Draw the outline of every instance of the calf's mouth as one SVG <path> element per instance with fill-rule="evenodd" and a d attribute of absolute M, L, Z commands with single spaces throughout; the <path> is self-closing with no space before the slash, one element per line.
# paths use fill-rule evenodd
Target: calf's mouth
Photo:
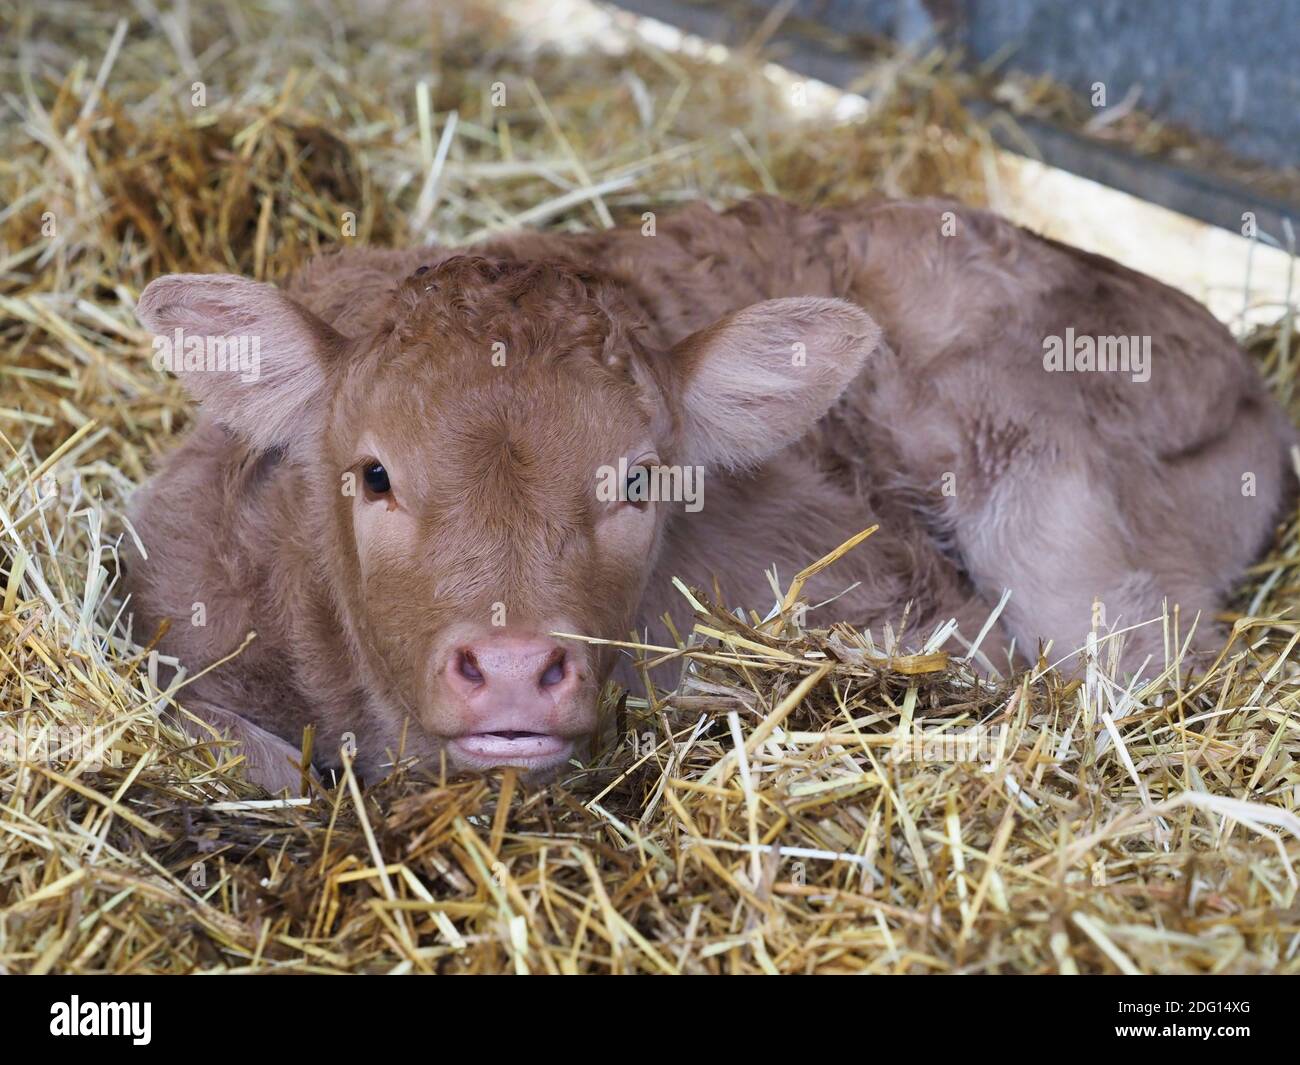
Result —
<path fill-rule="evenodd" d="M 496 730 L 468 733 L 449 739 L 447 745 L 449 753 L 457 764 L 465 768 L 483 770 L 507 766 L 519 768 L 529 772 L 538 772 L 560 768 L 573 754 L 577 739 L 557 734 L 515 729 Z"/>

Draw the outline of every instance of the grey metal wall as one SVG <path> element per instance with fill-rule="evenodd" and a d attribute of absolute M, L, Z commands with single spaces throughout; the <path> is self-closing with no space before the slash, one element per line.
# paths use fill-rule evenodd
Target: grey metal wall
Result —
<path fill-rule="evenodd" d="M 1275 165 L 1300 165 L 1300 0 L 796 0 L 791 13 L 848 32 L 869 31 L 913 43 L 934 35 L 963 46 L 977 59 L 984 60 L 1011 46 L 1010 67 L 1049 75 L 1086 95 L 1095 81 L 1105 83 L 1108 105 L 1120 102 L 1134 85 L 1141 86 L 1140 106 L 1145 110 L 1215 138 L 1235 154 Z M 753 7 L 772 9 L 779 0 L 751 0 Z"/>

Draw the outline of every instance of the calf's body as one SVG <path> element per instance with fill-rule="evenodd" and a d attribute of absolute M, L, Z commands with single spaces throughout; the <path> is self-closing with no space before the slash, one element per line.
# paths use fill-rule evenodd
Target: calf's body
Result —
<path fill-rule="evenodd" d="M 184 275 L 157 280 L 141 298 L 140 317 L 159 334 L 258 338 L 262 363 L 257 381 L 216 365 L 175 364 L 203 406 L 195 429 L 139 494 L 133 518 L 149 556 L 127 564 L 139 636 L 172 619 L 160 646 L 195 671 L 256 640 L 187 689 L 187 707 L 245 741 L 256 776 L 273 787 L 294 779 L 287 759 L 307 723 L 315 724 L 323 764 L 351 738 L 363 772 L 380 773 L 396 751 L 472 767 L 506 763 L 541 771 L 563 760 L 594 725 L 595 694 L 616 663 L 612 650 L 546 636 L 556 631 L 619 639 L 681 609 L 672 576 L 761 611 L 773 599 L 765 571 L 775 566 L 782 580 L 873 522 L 881 530 L 810 584 L 809 603 L 845 593 L 807 622 L 897 623 L 909 601 L 913 633 L 953 616 L 971 640 L 1005 588 L 1012 596 L 985 651 L 1014 640 L 1023 658 L 1050 639 L 1055 658 L 1080 648 L 1094 622 L 1123 627 L 1159 617 L 1164 599 L 1201 618 L 1202 646 L 1222 597 L 1266 541 L 1289 487 L 1291 428 L 1233 338 L 1195 301 L 1110 261 L 1040 239 L 988 214 L 941 202 L 890 202 L 814 211 L 759 197 L 722 214 L 696 204 L 648 226 L 583 235 L 518 234 L 469 249 L 348 250 L 312 261 L 285 293 L 239 278 Z M 699 467 L 704 493 L 695 503 L 602 498 L 596 484 L 622 461 L 626 468 Z M 1133 358 L 1120 370 L 1059 369 L 1044 353 L 1079 338 L 1126 338 Z M 1158 653 L 1162 636 L 1150 626 L 1127 635 L 1126 666 Z"/>

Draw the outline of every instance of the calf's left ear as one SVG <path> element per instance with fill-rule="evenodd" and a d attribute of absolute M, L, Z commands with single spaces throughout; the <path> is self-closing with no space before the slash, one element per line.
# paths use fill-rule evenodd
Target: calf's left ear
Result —
<path fill-rule="evenodd" d="M 673 352 L 673 364 L 683 376 L 680 412 L 682 457 L 693 463 L 714 463 L 731 468 L 752 467 L 809 432 L 842 394 L 880 342 L 881 330 L 864 310 L 843 300 L 815 297 L 795 297 L 764 301 L 729 315 L 680 341 Z"/>

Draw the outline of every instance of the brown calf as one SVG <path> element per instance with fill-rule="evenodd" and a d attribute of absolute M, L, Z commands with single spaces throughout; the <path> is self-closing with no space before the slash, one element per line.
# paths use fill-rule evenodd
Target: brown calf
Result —
<path fill-rule="evenodd" d="M 397 749 L 471 768 L 509 763 L 540 772 L 564 762 L 593 727 L 597 691 L 616 663 L 612 650 L 549 636 L 553 631 L 619 638 L 682 606 L 669 578 L 711 589 L 716 578 L 729 603 L 764 609 L 773 601 L 765 571 L 775 565 L 782 580 L 874 521 L 882 530 L 808 586 L 810 603 L 854 587 L 809 621 L 897 622 L 907 601 L 921 630 L 952 616 L 971 639 L 1005 588 L 1012 594 L 992 643 L 1012 637 L 1027 656 L 1052 639 L 1056 658 L 1082 647 L 1098 600 L 1111 627 L 1151 620 L 1167 597 L 1212 640 L 1209 616 L 1266 540 L 1288 487 L 1292 429 L 1227 331 L 1193 300 L 1116 264 L 1036 237 L 992 215 L 942 202 L 894 202 L 812 211 L 762 197 L 721 214 L 694 204 L 657 225 L 577 236 L 522 234 L 466 249 L 349 250 L 312 261 L 286 292 L 235 276 L 179 275 L 156 279 L 139 299 L 140 319 L 160 336 L 158 363 L 178 371 L 202 408 L 196 428 L 139 494 L 134 519 L 149 556 L 127 565 L 139 635 L 172 618 L 162 649 L 196 671 L 258 634 L 246 651 L 187 688 L 187 707 L 243 739 L 257 777 L 273 788 L 295 780 L 289 762 L 304 725 L 316 723 L 319 751 L 333 752 L 353 734 L 361 770 L 379 774 Z M 1129 633 L 1126 663 L 1136 669 L 1161 639 L 1150 627 Z M 242 340 L 257 345 L 241 365 L 219 346 Z M 676 488 L 675 500 L 646 498 L 649 486 Z"/>

